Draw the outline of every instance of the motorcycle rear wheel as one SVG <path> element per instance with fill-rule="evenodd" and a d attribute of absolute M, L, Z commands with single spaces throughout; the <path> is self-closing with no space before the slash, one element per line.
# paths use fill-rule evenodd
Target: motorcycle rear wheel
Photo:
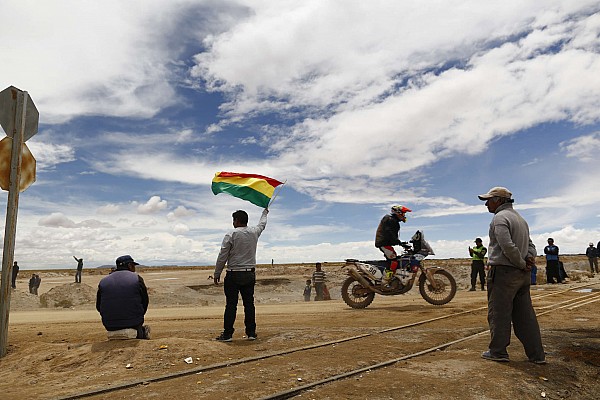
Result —
<path fill-rule="evenodd" d="M 370 305 L 375 297 L 375 293 L 367 289 L 361 284 L 355 278 L 350 276 L 344 282 L 341 289 L 341 294 L 344 301 L 347 305 L 353 308 L 358 309 L 363 309 Z"/>
<path fill-rule="evenodd" d="M 423 298 L 429 303 L 435 305 L 442 305 L 451 301 L 455 296 L 457 287 L 455 280 L 449 272 L 444 270 L 437 270 L 433 272 L 433 277 L 438 287 L 436 290 L 428 281 L 424 273 L 421 274 L 419 280 L 419 291 Z"/>

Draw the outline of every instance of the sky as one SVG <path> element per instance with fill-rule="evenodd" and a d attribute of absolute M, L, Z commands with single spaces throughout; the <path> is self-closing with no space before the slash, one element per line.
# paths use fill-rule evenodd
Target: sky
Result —
<path fill-rule="evenodd" d="M 498 185 L 512 190 L 516 208 L 528 222 L 539 255 L 551 236 L 564 254 L 584 253 L 588 243 L 600 241 L 600 174 L 600 0 L 417 1 L 157 0 L 66 1 L 4 0 L 0 3 L 0 91 L 12 85 L 29 93 L 40 114 L 38 133 L 26 142 L 37 162 L 36 183 L 20 194 L 15 255 L 21 268 L 76 268 L 74 256 L 84 258 L 86 269 L 113 263 L 118 256 L 128 253 L 143 265 L 214 265 L 224 234 L 232 228 L 231 213 L 240 208 L 249 212 L 251 225 L 258 223 L 261 208 L 225 194 L 213 195 L 209 187 L 216 171 L 256 173 L 287 181 L 270 208 L 268 224 L 259 241 L 258 263 L 338 262 L 348 258 L 377 259 L 383 257 L 373 243 L 377 224 L 395 203 L 413 209 L 401 229 L 400 240 L 408 240 L 416 230 L 421 230 L 439 258 L 469 257 L 467 249 L 478 236 L 487 244 L 491 215 L 477 196 Z M 0 209 L 6 210 L 7 192 L 0 194 Z"/>

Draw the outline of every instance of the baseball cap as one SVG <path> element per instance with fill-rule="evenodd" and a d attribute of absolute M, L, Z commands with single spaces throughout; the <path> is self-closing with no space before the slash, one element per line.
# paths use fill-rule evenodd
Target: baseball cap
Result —
<path fill-rule="evenodd" d="M 501 197 L 509 199 L 511 199 L 512 194 L 507 188 L 503 187 L 492 187 L 488 192 L 484 194 L 478 195 L 479 200 L 485 200 L 489 199 L 493 197 Z"/>
<path fill-rule="evenodd" d="M 135 262 L 131 256 L 129 255 L 125 255 L 118 257 L 116 260 L 116 266 L 119 267 L 125 266 L 129 263 L 133 263 L 135 265 L 139 265 L 139 263 Z"/>
<path fill-rule="evenodd" d="M 476 244 L 478 242 L 482 242 L 482 239 L 478 237 L 478 238 L 475 239 Z"/>

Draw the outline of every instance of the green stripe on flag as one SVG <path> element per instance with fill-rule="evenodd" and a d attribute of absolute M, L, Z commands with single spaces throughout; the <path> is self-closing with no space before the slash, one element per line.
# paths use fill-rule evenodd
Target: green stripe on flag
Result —
<path fill-rule="evenodd" d="M 212 191 L 215 195 L 219 193 L 227 193 L 235 197 L 243 199 L 248 201 L 258 206 L 263 208 L 267 208 L 269 204 L 270 199 L 271 198 L 247 186 L 234 185 L 229 183 L 219 182 L 213 182 L 211 186 Z"/>

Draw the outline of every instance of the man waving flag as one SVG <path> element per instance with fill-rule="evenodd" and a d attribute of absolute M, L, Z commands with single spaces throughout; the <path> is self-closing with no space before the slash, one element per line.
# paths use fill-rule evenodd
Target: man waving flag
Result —
<path fill-rule="evenodd" d="M 275 188 L 284 183 L 275 179 L 260 175 L 254 174 L 226 172 L 217 172 L 212 181 L 211 191 L 216 195 L 220 193 L 227 193 L 235 197 L 243 199 L 263 208 L 267 208 L 273 196 Z"/>

